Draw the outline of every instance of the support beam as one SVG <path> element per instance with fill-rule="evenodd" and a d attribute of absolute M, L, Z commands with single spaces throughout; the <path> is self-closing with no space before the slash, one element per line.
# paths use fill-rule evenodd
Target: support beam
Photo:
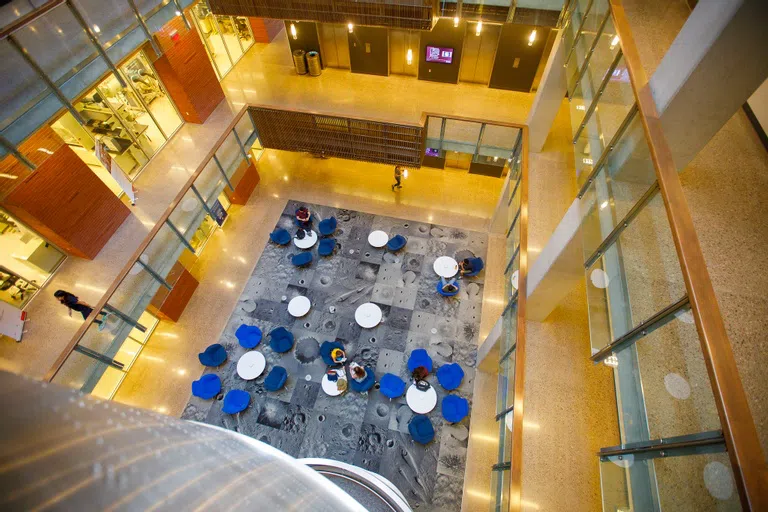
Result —
<path fill-rule="evenodd" d="M 553 123 L 565 97 L 567 86 L 565 62 L 565 46 L 562 41 L 562 37 L 558 35 L 556 39 L 546 66 L 530 112 L 526 122 L 529 128 L 530 152 L 541 152 Z"/>
<path fill-rule="evenodd" d="M 656 110 L 659 114 L 664 132 L 672 151 L 675 166 L 679 172 L 687 165 L 760 86 L 768 76 L 768 60 L 765 56 L 765 50 L 768 46 L 768 32 L 765 28 L 765 22 L 768 18 L 768 3 L 764 0 L 700 0 L 649 81 Z"/>

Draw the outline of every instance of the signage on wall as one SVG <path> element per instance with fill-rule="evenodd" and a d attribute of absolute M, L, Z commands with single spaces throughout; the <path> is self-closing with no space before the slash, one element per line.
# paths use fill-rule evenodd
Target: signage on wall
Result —
<path fill-rule="evenodd" d="M 452 63 L 454 48 L 446 48 L 430 46 L 426 46 L 426 62 L 432 62 L 448 64 Z"/>
<path fill-rule="evenodd" d="M 95 139 L 95 154 L 97 158 L 107 170 L 130 200 L 132 205 L 135 205 L 136 197 L 136 192 L 131 181 L 118 164 L 112 158 L 108 151 L 107 145 L 100 139 Z"/>
<path fill-rule="evenodd" d="M 217 199 L 214 204 L 210 207 L 212 217 L 219 226 L 222 227 L 228 215 L 222 204 Z"/>

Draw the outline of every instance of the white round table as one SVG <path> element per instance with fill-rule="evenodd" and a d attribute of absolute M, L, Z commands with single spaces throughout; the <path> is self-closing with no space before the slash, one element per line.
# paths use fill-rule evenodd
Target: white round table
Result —
<path fill-rule="evenodd" d="M 434 409 L 437 403 L 437 395 L 433 385 L 426 391 L 419 390 L 414 382 L 408 389 L 406 395 L 406 400 L 407 404 L 412 411 L 418 414 L 424 414 L 428 413 Z"/>
<path fill-rule="evenodd" d="M 252 380 L 260 376 L 264 370 L 266 365 L 266 361 L 264 356 L 261 352 L 255 351 L 249 351 L 242 355 L 238 361 L 237 366 L 237 372 L 239 376 L 245 380 Z"/>
<path fill-rule="evenodd" d="M 341 395 L 344 391 L 339 390 L 336 382 L 331 382 L 328 378 L 327 372 L 323 377 L 321 381 L 321 385 L 322 389 L 327 395 L 332 396 L 337 396 Z M 339 380 L 346 380 L 346 376 L 343 369 L 334 370 L 339 377 Z"/>
<path fill-rule="evenodd" d="M 309 311 L 311 307 L 311 303 L 309 299 L 305 296 L 299 296 L 292 298 L 288 305 L 288 311 L 292 316 L 297 318 L 306 315 Z"/>
<path fill-rule="evenodd" d="M 372 328 L 377 326 L 382 320 L 382 312 L 379 306 L 370 302 L 359 306 L 355 312 L 355 319 L 358 324 L 359 325 L 364 328 Z"/>
<path fill-rule="evenodd" d="M 317 233 L 313 230 L 305 230 L 306 235 L 303 239 L 293 238 L 293 242 L 295 246 L 301 249 L 308 249 L 314 246 L 318 239 Z"/>
<path fill-rule="evenodd" d="M 453 258 L 446 256 L 441 256 L 436 259 L 433 266 L 435 272 L 440 276 L 446 278 L 450 278 L 454 276 L 458 273 L 458 264 Z"/>
<path fill-rule="evenodd" d="M 374 247 L 380 248 L 385 246 L 389 240 L 389 236 L 385 231 L 377 230 L 370 233 L 368 239 L 369 244 Z"/>

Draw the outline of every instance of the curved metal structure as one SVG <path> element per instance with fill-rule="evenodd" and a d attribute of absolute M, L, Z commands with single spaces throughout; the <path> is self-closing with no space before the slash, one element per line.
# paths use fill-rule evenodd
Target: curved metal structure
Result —
<path fill-rule="evenodd" d="M 403 494 L 388 480 L 382 476 L 353 465 L 331 459 L 313 458 L 297 459 L 299 461 L 327 478 L 354 497 L 371 512 L 413 512 Z"/>

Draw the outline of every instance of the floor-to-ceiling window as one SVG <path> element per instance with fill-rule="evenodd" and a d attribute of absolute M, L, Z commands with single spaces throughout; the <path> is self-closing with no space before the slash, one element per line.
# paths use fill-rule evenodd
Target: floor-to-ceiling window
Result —
<path fill-rule="evenodd" d="M 195 24 L 200 34 L 207 52 L 220 80 L 230 71 L 233 66 L 254 43 L 254 39 L 248 19 L 244 17 L 214 15 L 204 0 L 195 4 L 191 10 Z"/>

